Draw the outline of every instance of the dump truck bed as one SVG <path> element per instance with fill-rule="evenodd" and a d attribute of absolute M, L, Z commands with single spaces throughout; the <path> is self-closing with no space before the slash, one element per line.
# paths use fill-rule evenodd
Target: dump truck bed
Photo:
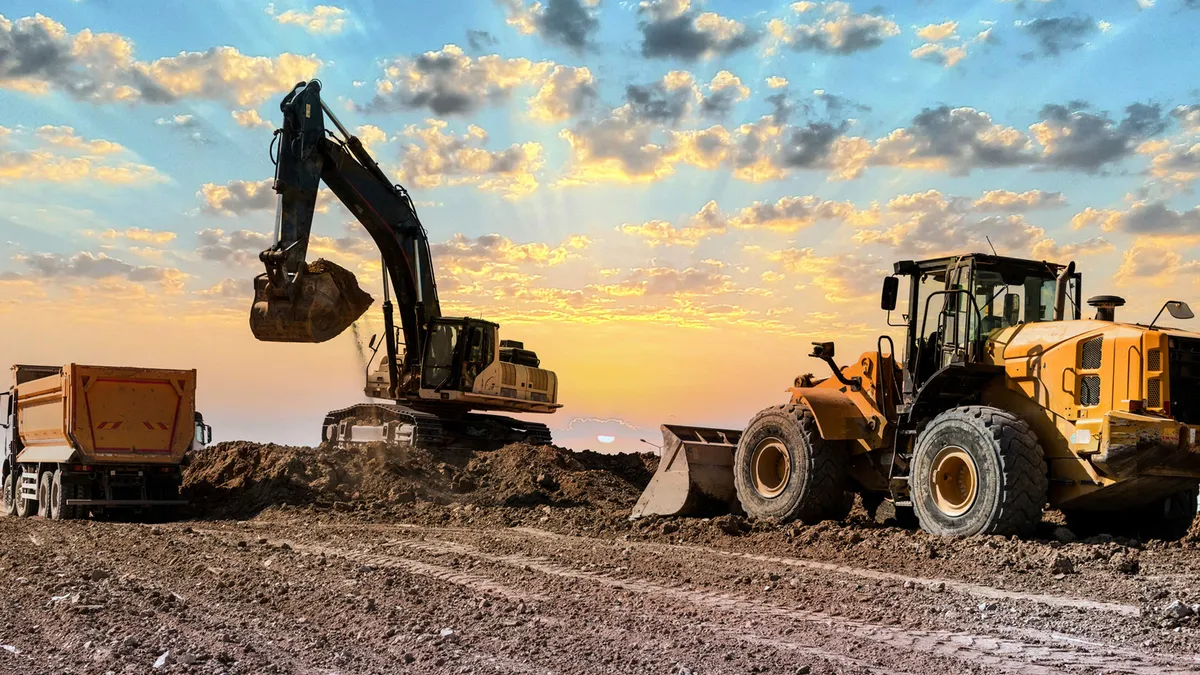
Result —
<path fill-rule="evenodd" d="M 193 441 L 196 380 L 196 371 L 71 364 L 59 369 L 35 366 L 14 366 L 19 436 L 23 448 L 17 460 L 21 462 L 72 462 L 84 464 L 178 464 Z"/>

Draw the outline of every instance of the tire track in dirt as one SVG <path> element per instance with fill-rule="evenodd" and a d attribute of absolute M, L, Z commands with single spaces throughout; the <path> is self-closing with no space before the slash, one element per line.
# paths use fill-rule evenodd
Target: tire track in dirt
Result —
<path fill-rule="evenodd" d="M 667 585 L 632 575 L 617 576 L 571 566 L 544 558 L 514 554 L 490 554 L 462 543 L 428 539 L 420 541 L 397 541 L 391 545 L 432 553 L 464 555 L 488 562 L 499 563 L 576 581 L 585 581 L 634 593 L 680 601 L 729 614 L 764 616 L 822 626 L 853 638 L 863 639 L 908 652 L 921 652 L 1018 673 L 1054 673 L 1075 670 L 1130 673 L 1138 675 L 1160 675 L 1166 673 L 1194 673 L 1200 665 L 1200 658 L 1193 656 L 1163 656 L 1147 655 L 1107 645 L 1100 646 L 1100 652 L 1082 649 L 1077 645 L 1066 647 L 1026 642 L 1009 638 L 954 632 L 897 628 L 815 611 L 769 604 L 744 595 L 715 590 L 695 590 Z"/>
<path fill-rule="evenodd" d="M 631 541 L 611 542 L 601 539 L 565 535 L 527 527 L 515 527 L 511 531 L 538 537 L 615 545 L 654 551 L 673 551 L 688 554 L 700 554 L 778 564 L 900 584 L 907 582 L 928 587 L 937 584 L 944 584 L 947 589 L 975 597 L 998 600 L 1023 600 L 1050 606 L 1108 612 L 1135 617 L 1140 616 L 1140 608 L 1136 606 L 1072 597 L 1008 590 L 946 578 L 932 577 L 920 577 L 799 558 L 781 557 L 722 550 L 708 547 Z"/>

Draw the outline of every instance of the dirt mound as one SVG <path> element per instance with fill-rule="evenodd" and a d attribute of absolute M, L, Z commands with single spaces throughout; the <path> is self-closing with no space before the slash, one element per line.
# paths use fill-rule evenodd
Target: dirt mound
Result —
<path fill-rule="evenodd" d="M 631 507 L 653 473 L 656 460 L 652 455 L 608 455 L 587 451 L 579 453 L 553 446 L 510 445 L 496 451 L 476 453 L 460 450 L 429 451 L 418 448 L 375 444 L 353 449 L 288 446 L 227 441 L 207 448 L 193 456 L 184 471 L 184 494 L 204 513 L 225 516 L 250 515 L 275 505 L 309 505 L 347 509 L 376 508 L 420 502 L 473 504 L 479 506 L 586 506 L 621 510 Z"/>

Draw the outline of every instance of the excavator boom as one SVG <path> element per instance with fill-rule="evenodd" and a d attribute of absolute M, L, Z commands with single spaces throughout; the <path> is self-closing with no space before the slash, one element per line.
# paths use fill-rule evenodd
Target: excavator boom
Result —
<path fill-rule="evenodd" d="M 255 296 L 250 323 L 255 336 L 263 341 L 322 342 L 340 334 L 362 315 L 374 300 L 359 288 L 353 273 L 323 259 L 310 264 L 305 261 L 320 184 L 322 180 L 365 228 L 380 250 L 385 273 L 385 317 L 390 328 L 392 310 L 387 279 L 394 290 L 405 345 L 421 345 L 422 328 L 441 315 L 427 237 L 406 191 L 389 180 L 356 137 L 348 133 L 320 98 L 320 82 L 300 83 L 282 102 L 283 128 L 277 132 L 279 145 L 274 189 L 279 193 L 274 246 L 259 255 L 267 270 L 255 280 Z M 326 131 L 324 121 L 327 115 L 343 136 L 341 139 Z M 389 330 L 386 335 L 390 356 L 396 354 L 395 335 Z"/>

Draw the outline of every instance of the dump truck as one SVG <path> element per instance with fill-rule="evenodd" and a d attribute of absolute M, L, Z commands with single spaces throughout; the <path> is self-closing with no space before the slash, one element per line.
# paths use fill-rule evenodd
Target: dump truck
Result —
<path fill-rule="evenodd" d="M 370 360 L 378 365 L 367 368 L 364 393 L 373 400 L 328 412 L 321 425 L 323 442 L 339 446 L 380 442 L 416 445 L 433 449 L 450 445 L 489 450 L 512 442 L 551 443 L 550 428 L 543 423 L 512 418 L 507 413 L 551 414 L 560 409 L 558 379 L 523 342 L 502 338 L 500 325 L 477 318 L 444 316 L 439 299 L 429 238 L 408 191 L 387 176 L 357 137 L 347 131 L 322 98 L 320 81 L 299 82 L 280 104 L 284 122 L 272 142 L 278 148 L 273 189 L 279 194 L 273 245 L 259 254 L 265 270 L 255 278 L 249 321 L 254 338 L 265 342 L 322 343 L 348 330 L 375 300 L 360 287 L 353 273 L 328 260 L 306 261 L 319 189 L 323 183 L 364 228 L 379 251 L 382 270 L 382 333 L 369 341 Z"/>
<path fill-rule="evenodd" d="M 811 355 L 829 366 L 832 377 L 797 376 L 786 402 L 760 411 L 743 430 L 664 426 L 663 460 L 632 515 L 687 515 L 720 503 L 761 519 L 814 521 L 845 518 L 857 493 L 869 512 L 888 502 L 898 518 L 937 535 L 1026 535 L 1036 528 L 1047 505 L 1060 510 L 1076 533 L 1119 532 L 1165 538 L 1181 538 L 1196 517 L 1200 462 L 1200 333 L 1158 325 L 1164 311 L 1179 321 L 1193 317 L 1183 301 L 1167 301 L 1150 324 L 1122 323 L 1115 316 L 1125 300 L 1105 294 L 1088 299 L 1094 316 L 1082 318 L 1082 275 L 1069 265 L 979 253 L 894 263 L 894 274 L 884 279 L 881 306 L 888 314 L 888 325 L 903 329 L 903 353 L 897 353 L 890 335 L 880 335 L 875 348 L 844 367 L 837 363 L 834 342 L 816 342 Z M 907 282 L 907 307 L 898 323 L 893 320 L 902 279 Z"/>
<path fill-rule="evenodd" d="M 3 485 L 3 514 L 61 519 L 83 518 L 115 509 L 142 509 L 180 506 L 181 464 L 188 450 L 211 440 L 211 429 L 195 409 L 196 371 L 70 364 L 65 366 L 13 365 L 13 386 L 3 397 L 6 438 L 0 468 Z"/>

